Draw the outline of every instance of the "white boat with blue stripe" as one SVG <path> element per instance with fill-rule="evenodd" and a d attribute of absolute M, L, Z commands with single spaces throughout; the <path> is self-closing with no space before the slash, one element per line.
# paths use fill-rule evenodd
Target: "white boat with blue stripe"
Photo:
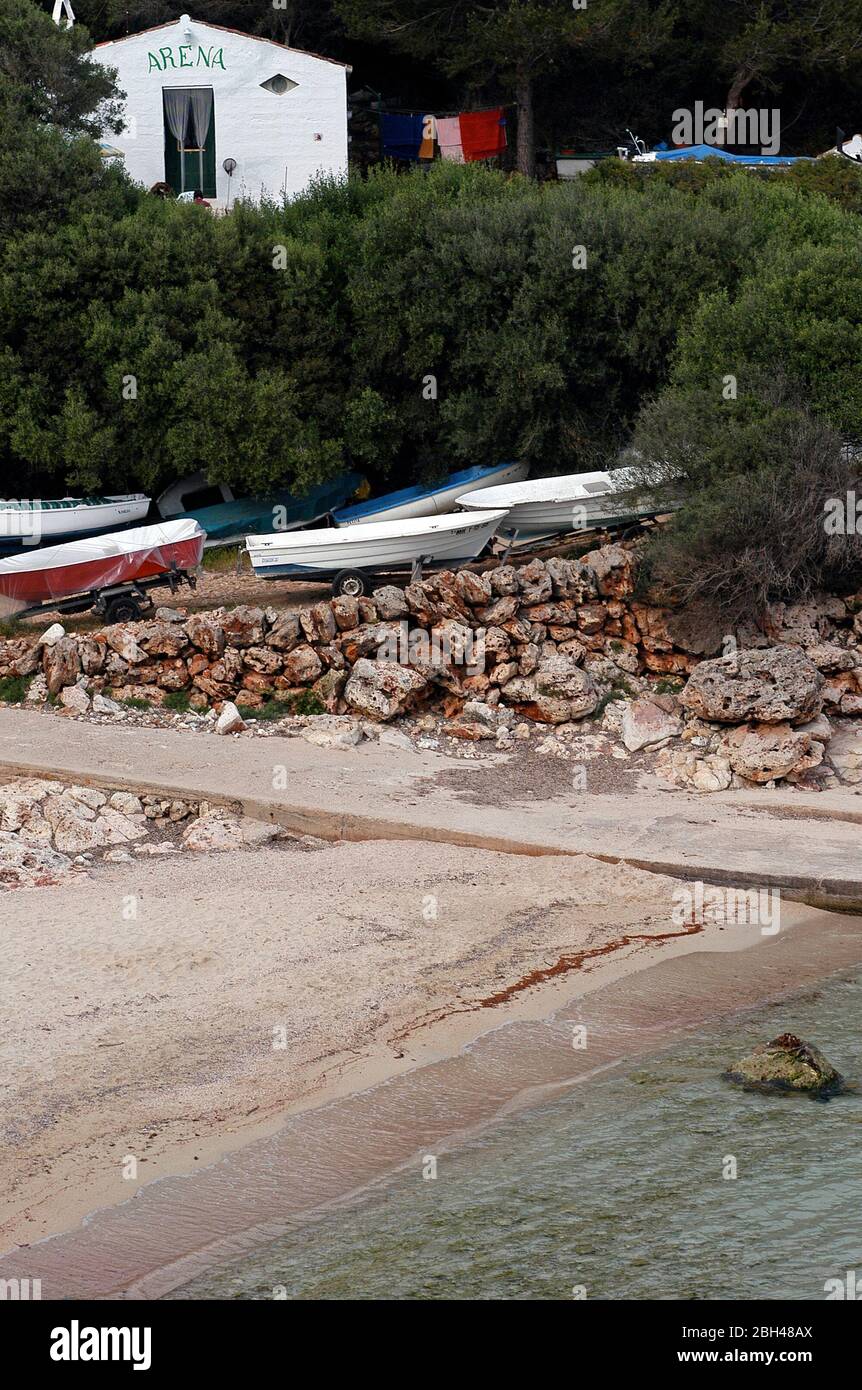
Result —
<path fill-rule="evenodd" d="M 451 511 L 464 493 L 476 488 L 516 483 L 527 477 L 528 464 L 509 462 L 489 467 L 478 466 L 451 473 L 434 486 L 426 487 L 419 485 L 392 492 L 351 506 L 336 509 L 331 513 L 337 527 L 341 527 L 366 522 L 379 522 L 445 514 Z"/>

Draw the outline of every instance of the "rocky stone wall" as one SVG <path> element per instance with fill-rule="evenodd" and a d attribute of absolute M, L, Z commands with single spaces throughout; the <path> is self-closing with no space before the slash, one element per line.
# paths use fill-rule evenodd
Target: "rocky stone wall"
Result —
<path fill-rule="evenodd" d="M 0 678 L 29 678 L 28 702 L 52 701 L 75 713 L 134 698 L 159 706 L 179 691 L 194 709 L 230 702 L 256 709 L 273 700 L 384 721 L 426 706 L 459 716 L 466 701 L 507 706 L 532 720 L 559 725 L 591 715 L 610 696 L 650 696 L 655 711 L 674 716 L 677 695 L 694 672 L 681 698 L 689 717 L 717 726 L 784 728 L 794 748 L 793 727 L 827 713 L 862 714 L 862 595 L 774 606 L 764 623 L 724 635 L 708 617 L 643 601 L 635 596 L 636 547 L 608 544 L 577 561 L 557 558 L 485 571 L 438 572 L 416 585 L 380 587 L 371 597 L 331 599 L 297 613 L 245 606 L 198 615 L 161 607 L 152 620 L 109 627 L 93 634 L 67 635 L 59 623 L 38 636 L 0 639 Z M 733 751 L 735 763 L 746 764 L 745 734 Z M 730 653 L 716 661 L 707 658 L 722 647 Z"/>

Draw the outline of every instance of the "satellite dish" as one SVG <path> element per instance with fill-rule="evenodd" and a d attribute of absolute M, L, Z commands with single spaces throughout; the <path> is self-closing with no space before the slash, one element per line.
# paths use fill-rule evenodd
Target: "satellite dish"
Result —
<path fill-rule="evenodd" d="M 230 178 L 236 169 L 236 161 L 232 158 L 228 158 L 223 161 L 223 169 Z"/>

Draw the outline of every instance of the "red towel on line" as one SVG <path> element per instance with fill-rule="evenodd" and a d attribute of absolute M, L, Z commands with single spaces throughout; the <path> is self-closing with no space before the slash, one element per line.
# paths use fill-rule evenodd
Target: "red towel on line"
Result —
<path fill-rule="evenodd" d="M 491 110 L 464 113 L 460 115 L 461 140 L 465 163 L 493 157 L 503 152 L 507 144 L 506 131 L 502 106 Z"/>

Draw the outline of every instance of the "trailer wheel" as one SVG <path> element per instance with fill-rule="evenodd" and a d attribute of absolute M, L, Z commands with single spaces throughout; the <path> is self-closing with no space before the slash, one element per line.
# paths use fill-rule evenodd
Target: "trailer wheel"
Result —
<path fill-rule="evenodd" d="M 344 596 L 356 598 L 361 597 L 367 594 L 369 585 L 369 580 L 367 576 L 356 570 L 345 569 L 339 572 L 335 577 L 332 583 L 332 592 L 335 597 Z"/>
<path fill-rule="evenodd" d="M 129 596 L 122 596 L 112 599 L 106 604 L 105 617 L 107 625 L 137 620 L 142 614 L 136 598 Z"/>

